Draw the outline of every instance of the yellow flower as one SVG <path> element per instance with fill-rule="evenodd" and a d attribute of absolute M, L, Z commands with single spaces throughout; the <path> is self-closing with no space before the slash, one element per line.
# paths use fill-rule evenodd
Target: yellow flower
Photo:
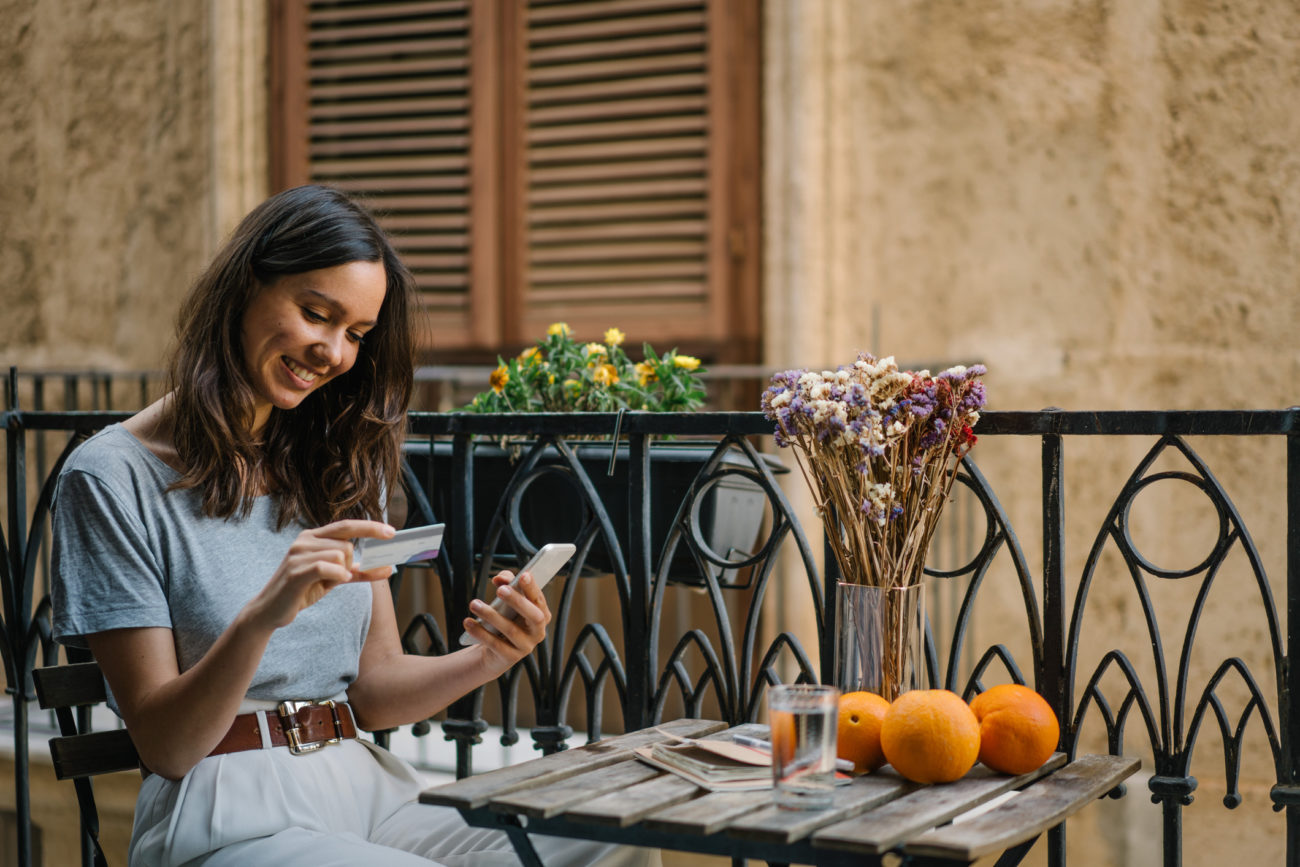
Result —
<path fill-rule="evenodd" d="M 585 354 L 589 356 L 603 356 L 607 354 L 607 348 L 602 344 L 593 342 L 585 345 L 584 350 Z"/>
<path fill-rule="evenodd" d="M 554 373 L 548 373 L 548 384 L 553 384 L 556 378 Z"/>
<path fill-rule="evenodd" d="M 605 386 L 611 386 L 619 381 L 619 379 L 616 368 L 611 364 L 603 364 L 596 368 L 593 374 L 593 379 L 597 384 Z"/>
<path fill-rule="evenodd" d="M 535 346 L 526 349 L 521 352 L 518 357 L 518 361 L 534 364 L 538 364 L 541 360 L 541 356 L 538 348 Z"/>
<path fill-rule="evenodd" d="M 492 372 L 490 376 L 490 384 L 492 388 L 497 394 L 501 394 L 509 380 L 509 375 L 507 367 L 502 365 Z"/>
<path fill-rule="evenodd" d="M 604 342 L 612 347 L 621 345 L 624 342 L 626 334 L 616 327 L 610 327 L 604 334 Z"/>
<path fill-rule="evenodd" d="M 548 336 L 568 336 L 570 333 L 570 329 L 566 322 L 555 322 L 548 326 L 547 331 Z"/>
<path fill-rule="evenodd" d="M 638 384 L 643 387 L 650 383 L 657 381 L 657 374 L 653 365 L 643 361 L 635 364 L 634 368 L 637 376 Z"/>
<path fill-rule="evenodd" d="M 699 359 L 691 356 L 681 355 L 676 355 L 673 360 L 675 365 L 688 371 L 692 371 L 699 367 L 700 363 Z"/>
<path fill-rule="evenodd" d="M 569 379 L 564 381 L 564 386 L 567 391 L 574 393 L 580 392 L 582 386 L 580 381 L 572 379 Z"/>

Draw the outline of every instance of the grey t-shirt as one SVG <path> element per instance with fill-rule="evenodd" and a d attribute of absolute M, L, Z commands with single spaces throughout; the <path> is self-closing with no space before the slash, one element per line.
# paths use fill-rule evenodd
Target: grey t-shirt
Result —
<path fill-rule="evenodd" d="M 181 672 L 195 665 L 253 596 L 265 586 L 303 526 L 295 523 L 277 531 L 275 500 L 259 496 L 249 517 L 224 520 L 202 516 L 200 495 L 194 490 L 166 490 L 180 476 L 120 425 L 113 425 L 89 439 L 71 454 L 59 478 L 53 521 L 52 588 L 54 639 L 66 644 L 85 647 L 84 635 L 126 627 L 166 627 L 172 629 Z M 371 586 L 367 583 L 340 585 L 273 634 L 245 697 L 270 700 L 327 698 L 342 693 L 355 678 L 371 612 Z"/>

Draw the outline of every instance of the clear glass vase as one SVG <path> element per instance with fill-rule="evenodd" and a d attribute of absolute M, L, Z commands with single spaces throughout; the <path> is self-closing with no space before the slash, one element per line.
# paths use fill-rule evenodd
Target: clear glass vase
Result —
<path fill-rule="evenodd" d="M 866 691 L 878 694 L 891 702 L 903 692 L 922 686 L 924 677 L 925 585 L 919 582 L 907 586 L 886 588 L 861 584 L 841 582 L 837 585 L 835 683 L 843 692 Z"/>

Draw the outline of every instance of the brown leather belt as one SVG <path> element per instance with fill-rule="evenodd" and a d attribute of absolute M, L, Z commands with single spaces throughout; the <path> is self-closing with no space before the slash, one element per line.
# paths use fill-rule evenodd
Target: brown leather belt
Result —
<path fill-rule="evenodd" d="M 271 746 L 287 746 L 295 754 L 311 752 L 327 745 L 337 743 L 346 738 L 356 738 L 357 731 L 350 707 L 344 702 L 323 701 L 319 702 L 282 702 L 277 710 L 265 711 L 266 730 Z M 237 716 L 228 732 L 209 755 L 213 755 L 264 748 L 258 713 L 245 713 Z"/>

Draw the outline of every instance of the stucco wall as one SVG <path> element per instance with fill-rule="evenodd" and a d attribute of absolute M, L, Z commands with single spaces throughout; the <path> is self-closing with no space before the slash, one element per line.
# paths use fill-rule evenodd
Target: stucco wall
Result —
<path fill-rule="evenodd" d="M 264 4 L 261 0 L 226 0 L 220 3 L 162 0 L 0 0 L 0 191 L 0 364 L 24 367 L 86 367 L 126 370 L 157 367 L 163 357 L 181 298 L 223 231 L 265 193 Z"/>
<path fill-rule="evenodd" d="M 871 0 L 765 0 L 765 352 L 771 368 L 843 363 L 863 348 L 909 360 L 984 361 L 992 409 L 1151 409 L 1280 408 L 1300 403 L 1296 297 L 1300 240 L 1300 7 L 1290 0 L 1220 3 L 1191 0 Z M 1271 766 L 1265 733 L 1255 717 L 1247 730 L 1240 810 L 1225 810 L 1222 751 L 1216 734 L 1203 731 L 1192 770 L 1201 782 L 1184 827 L 1187 864 L 1218 864 L 1245 850 L 1279 863 L 1284 846 L 1283 820 L 1269 809 Z M 1284 453 L 1281 444 L 1242 439 L 1220 443 L 1192 441 L 1218 475 L 1258 544 L 1276 598 L 1285 599 Z M 1236 653 L 1248 661 L 1265 695 L 1275 694 L 1267 625 L 1247 564 L 1237 557 L 1218 579 L 1192 655 L 1194 702 L 1213 663 Z M 1076 588 L 1090 546 L 1118 489 L 1152 443 L 1066 442 L 1067 581 Z M 1151 647 L 1132 582 L 1114 558 L 1104 562 L 1090 598 L 1080 652 L 1089 672 L 1102 648 L 1121 647 L 1135 659 L 1148 694 L 1156 694 Z M 1135 509 L 1134 531 L 1142 550 L 1160 565 L 1193 566 L 1211 547 L 1217 527 L 1205 501 L 1160 482 Z M 984 438 L 974 454 L 1007 509 L 1035 575 L 1041 572 L 1038 443 Z M 1153 864 L 1159 849 L 1159 815 L 1139 779 L 1125 800 L 1098 805 L 1071 834 L 1072 847 L 1101 833 L 1101 848 L 1080 854 L 1081 863 Z M 977 648 L 1005 639 L 1026 660 L 1027 644 L 1012 574 L 1004 562 L 987 579 L 973 637 Z M 1158 581 L 1152 591 L 1174 666 L 1196 584 Z M 1229 685 L 1222 690 L 1234 722 L 1245 692 Z M 1134 720 L 1125 745 L 1141 754 L 1145 735 Z M 1096 723 L 1084 728 L 1089 743 L 1104 748 Z M 1113 678 L 1107 692 L 1115 703 L 1124 695 Z M 1188 469 L 1186 462 L 1169 458 L 1161 468 Z"/>
<path fill-rule="evenodd" d="M 904 358 L 979 358 L 989 363 L 995 403 L 1003 408 L 1269 407 L 1294 403 L 1300 360 L 1293 339 L 1300 254 L 1300 114 L 1300 8 L 1286 0 L 1240 3 L 983 0 L 932 2 L 825 0 L 768 2 L 767 88 L 768 178 L 767 288 L 768 358 L 774 365 L 838 359 L 879 333 L 881 349 Z"/>

